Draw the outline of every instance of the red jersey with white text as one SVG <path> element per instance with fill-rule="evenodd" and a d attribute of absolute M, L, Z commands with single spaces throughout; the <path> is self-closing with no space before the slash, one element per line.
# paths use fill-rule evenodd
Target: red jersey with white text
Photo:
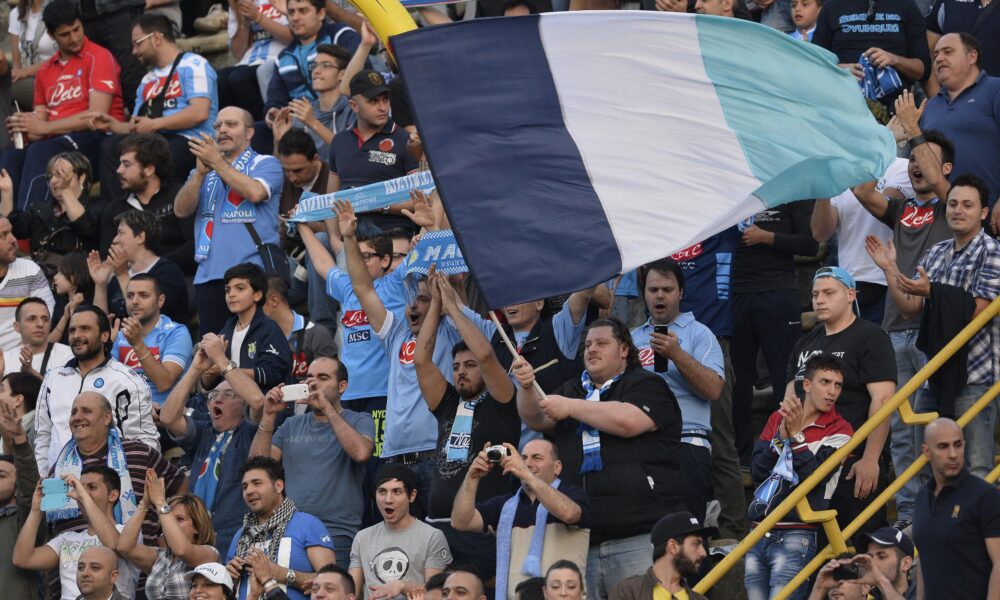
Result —
<path fill-rule="evenodd" d="M 92 91 L 109 94 L 113 97 L 108 114 L 119 121 L 125 121 L 125 113 L 120 81 L 120 66 L 108 50 L 84 37 L 84 43 L 80 52 L 65 59 L 60 52 L 42 64 L 35 78 L 34 106 L 44 105 L 48 110 L 48 121 L 57 121 L 90 110 L 89 98 Z"/>

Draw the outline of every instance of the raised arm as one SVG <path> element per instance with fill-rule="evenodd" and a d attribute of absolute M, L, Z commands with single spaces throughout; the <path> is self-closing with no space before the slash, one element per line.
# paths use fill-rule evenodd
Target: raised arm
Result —
<path fill-rule="evenodd" d="M 811 229 L 813 237 L 819 242 L 826 242 L 832 237 L 839 224 L 839 215 L 838 211 L 832 204 L 831 199 L 827 198 L 816 199 L 813 209 L 811 220 Z"/>
<path fill-rule="evenodd" d="M 570 295 L 566 301 L 569 305 L 570 314 L 574 325 L 579 323 L 586 315 L 587 308 L 595 292 L 595 288 L 589 288 L 584 290 L 578 291 Z"/>
<path fill-rule="evenodd" d="M 484 521 L 481 514 L 475 507 L 479 481 L 488 474 L 493 465 L 488 462 L 484 449 L 478 453 L 471 463 L 464 479 L 455 497 L 450 519 L 451 526 L 458 531 L 481 533 L 484 528 Z"/>
<path fill-rule="evenodd" d="M 112 519 L 108 515 L 101 511 L 79 479 L 71 475 L 62 475 L 69 488 L 67 496 L 77 502 L 90 527 L 103 545 L 112 548 L 117 548 L 119 533 Z"/>
<path fill-rule="evenodd" d="M 217 561 L 219 557 L 217 551 L 211 546 L 193 544 L 188 534 L 182 530 L 175 513 L 172 511 L 165 514 L 159 513 L 159 521 L 168 546 L 174 555 L 190 567 L 194 568 L 201 564 Z M 158 507 L 166 505 L 167 501 L 163 481 L 152 469 L 148 469 L 146 475 L 146 482 L 145 493 L 152 505 Z"/>
<path fill-rule="evenodd" d="M 526 425 L 533 430 L 543 433 L 553 433 L 557 422 L 543 412 L 540 405 L 540 398 L 534 385 L 535 381 L 534 368 L 522 357 L 518 356 L 512 364 L 512 371 L 517 381 L 517 404 L 519 415 Z"/>
<path fill-rule="evenodd" d="M 913 139 L 923 135 L 919 125 L 919 121 L 926 106 L 926 99 L 918 109 L 912 94 L 905 90 L 895 101 L 896 115 L 911 146 L 911 152 L 923 177 L 932 187 L 938 198 L 942 200 L 946 199 L 950 188 L 950 184 L 946 176 L 942 162 L 943 157 L 936 155 L 927 143 L 913 144 Z"/>
<path fill-rule="evenodd" d="M 900 273 L 896 260 L 896 252 L 892 241 L 888 240 L 884 243 L 874 236 L 867 236 L 865 240 L 866 251 L 878 267 L 882 269 L 889 289 L 890 299 L 896 306 L 904 318 L 910 319 L 917 315 L 923 306 L 923 297 L 908 293 L 903 286 L 909 276 Z"/>
<path fill-rule="evenodd" d="M 350 81 L 355 75 L 363 70 L 373 47 L 377 44 L 378 38 L 367 22 L 365 22 L 357 29 L 361 38 L 361 42 L 344 70 L 340 87 L 340 93 L 345 96 L 350 97 Z M 333 3 L 327 0 L 327 6 Z"/>
<path fill-rule="evenodd" d="M 367 316 L 372 329 L 376 332 L 381 331 L 386 317 L 386 308 L 377 294 L 372 279 L 367 270 L 356 235 L 357 217 L 350 202 L 344 201 L 337 201 L 338 225 L 344 242 L 347 266 L 347 271 L 350 276 L 354 292 Z"/>
<path fill-rule="evenodd" d="M 431 302 L 428 311 L 423 320 L 417 337 L 414 358 L 414 365 L 422 395 L 428 407 L 432 411 L 438 407 L 448 388 L 447 381 L 433 360 L 441 314 L 441 292 L 439 283 L 440 277 L 436 274 L 430 273 L 426 283 L 431 293 Z"/>
<path fill-rule="evenodd" d="M 877 182 L 873 180 L 854 187 L 852 191 L 862 205 L 870 214 L 878 219 L 882 219 L 888 211 L 889 205 L 889 201 L 887 197 L 876 189 Z"/>
<path fill-rule="evenodd" d="M 199 378 L 211 364 L 203 349 L 199 347 L 195 354 L 191 365 L 171 391 L 161 408 L 160 415 L 160 423 L 169 433 L 175 437 L 183 436 L 187 430 L 187 419 L 185 415 L 186 404 L 190 392 L 195 386 Z"/>
<path fill-rule="evenodd" d="M 200 159 L 196 159 L 196 167 L 194 171 L 184 184 L 175 197 L 174 208 L 174 215 L 182 219 L 193 215 L 197 209 L 198 205 L 201 186 L 206 175 L 212 170 L 209 166 Z M 189 149 L 192 145 L 194 141 L 188 141 Z"/>
<path fill-rule="evenodd" d="M 12 553 L 12 561 L 15 566 L 24 570 L 41 571 L 56 569 L 59 565 L 59 557 L 55 550 L 47 545 L 35 546 L 38 531 L 43 519 L 43 514 L 40 509 L 42 497 L 41 482 L 39 482 L 36 487 L 32 501 L 31 510 L 18 534 Z"/>
<path fill-rule="evenodd" d="M 270 457 L 280 461 L 282 456 L 282 451 L 277 447 L 273 445 L 273 437 L 276 427 L 277 415 L 284 411 L 283 390 L 284 384 L 280 384 L 268 392 L 263 401 L 263 409 L 259 425 L 249 451 L 249 457 L 261 456 Z"/>
<path fill-rule="evenodd" d="M 309 256 L 317 273 L 321 274 L 325 282 L 328 273 L 331 269 L 337 266 L 335 261 L 328 250 L 316 236 L 315 232 L 307 224 L 299 223 L 296 228 Z"/>
<path fill-rule="evenodd" d="M 504 475 L 513 475 L 520 480 L 522 488 L 536 496 L 539 501 L 548 511 L 552 515 L 567 525 L 573 525 L 579 522 L 582 516 L 582 509 L 580 505 L 545 481 L 541 479 L 527 468 L 517 448 L 508 442 L 503 445 L 508 448 L 508 454 L 501 459 L 500 466 L 503 470 Z"/>

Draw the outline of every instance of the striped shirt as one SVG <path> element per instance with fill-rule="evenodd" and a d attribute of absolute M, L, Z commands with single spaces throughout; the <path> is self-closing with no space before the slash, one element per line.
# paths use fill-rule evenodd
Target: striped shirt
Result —
<path fill-rule="evenodd" d="M 982 229 L 966 246 L 955 251 L 953 238 L 932 245 L 919 261 L 919 266 L 923 267 L 931 281 L 961 288 L 969 292 L 972 296 L 992 301 L 1000 295 L 1000 242 L 987 235 Z M 1000 380 L 1000 339 L 1000 319 L 992 319 L 990 323 L 975 334 L 969 344 L 967 384 L 991 384 Z"/>
<path fill-rule="evenodd" d="M 21 346 L 21 336 L 13 329 L 14 319 L 17 306 L 26 298 L 33 296 L 41 298 L 46 304 L 51 314 L 54 308 L 54 300 L 49 283 L 41 269 L 37 264 L 27 258 L 18 258 L 9 265 L 6 273 L 0 281 L 0 350 L 6 351 Z"/>

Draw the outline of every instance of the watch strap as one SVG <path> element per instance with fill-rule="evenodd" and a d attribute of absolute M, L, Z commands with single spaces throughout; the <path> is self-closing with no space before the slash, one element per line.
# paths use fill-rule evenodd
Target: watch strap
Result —
<path fill-rule="evenodd" d="M 925 136 L 922 134 L 918 134 L 920 135 L 915 136 L 908 141 L 908 144 L 911 151 L 918 146 L 927 143 Z"/>

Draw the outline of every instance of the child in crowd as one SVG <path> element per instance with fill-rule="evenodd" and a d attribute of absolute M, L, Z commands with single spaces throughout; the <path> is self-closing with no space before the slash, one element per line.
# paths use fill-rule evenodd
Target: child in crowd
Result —
<path fill-rule="evenodd" d="M 792 0 L 791 5 L 791 12 L 792 20 L 795 26 L 795 30 L 789 34 L 796 40 L 811 42 L 813 34 L 819 14 L 823 4 L 823 0 Z"/>
<path fill-rule="evenodd" d="M 53 317 L 54 324 L 48 340 L 54 343 L 68 343 L 68 326 L 69 320 L 75 308 L 80 305 L 93 303 L 94 294 L 94 284 L 87 265 L 85 255 L 81 252 L 75 252 L 64 255 L 58 262 L 58 269 L 53 278 L 56 304 Z"/>

